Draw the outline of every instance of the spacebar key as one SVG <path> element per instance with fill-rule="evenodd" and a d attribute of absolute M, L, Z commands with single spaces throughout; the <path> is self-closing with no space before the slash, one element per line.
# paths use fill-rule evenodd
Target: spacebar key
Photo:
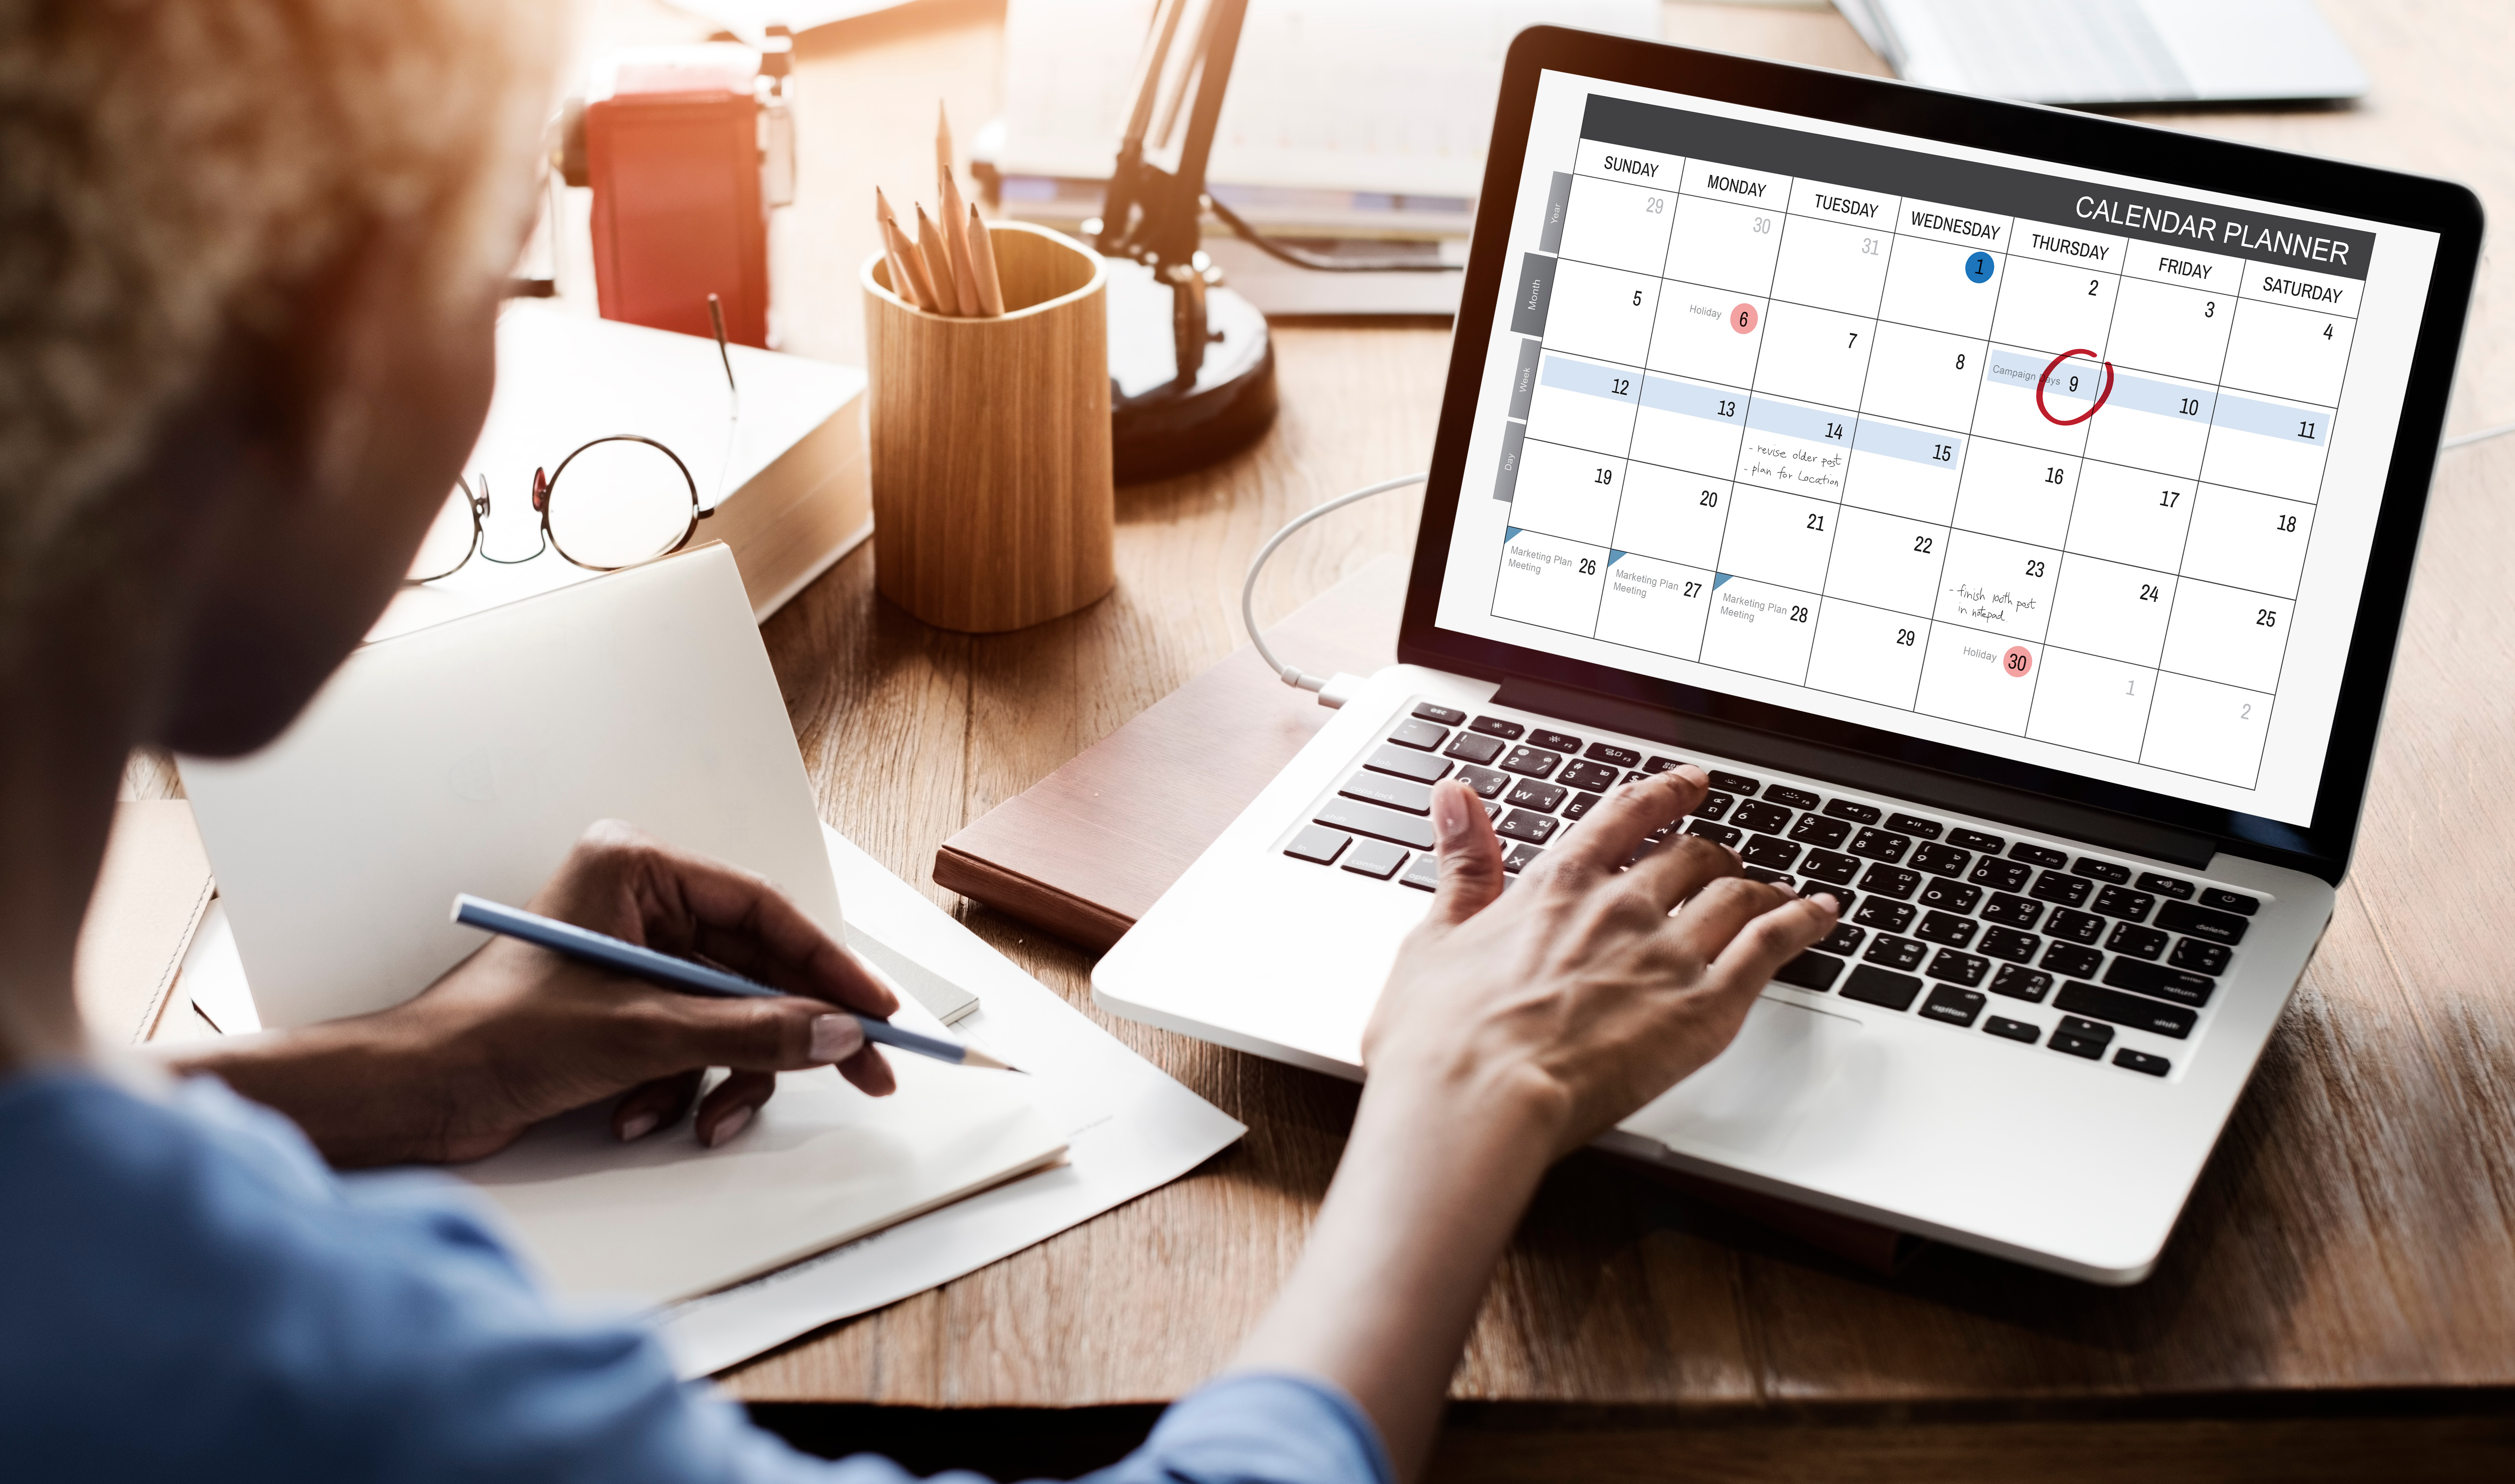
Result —
<path fill-rule="evenodd" d="M 1328 800 L 1314 815 L 1316 822 L 1339 829 L 1403 845 L 1418 849 L 1430 849 L 1436 841 L 1429 820 L 1379 805 L 1340 798 Z"/>

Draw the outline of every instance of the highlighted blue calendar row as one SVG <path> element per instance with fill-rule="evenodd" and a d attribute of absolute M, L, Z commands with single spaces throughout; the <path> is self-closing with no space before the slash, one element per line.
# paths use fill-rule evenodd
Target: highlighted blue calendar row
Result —
<path fill-rule="evenodd" d="M 1715 668 L 2248 786 L 2255 773 L 2285 642 L 2289 604 L 2201 582 L 2165 580 L 2087 558 L 2026 557 L 2003 543 L 1977 541 L 1933 571 L 1936 616 L 1924 617 L 1860 600 L 1846 592 L 1817 593 L 1732 572 L 1672 562 L 1511 526 L 1504 532 L 1493 609 L 1496 616 Z M 2056 621 L 2056 586 L 2069 623 Z"/>
<path fill-rule="evenodd" d="M 1529 437 L 1618 459 L 1816 493 L 1863 485 L 1857 503 L 1945 520 L 1955 507 L 1970 442 L 1993 440 L 2073 461 L 2082 459 L 2300 501 L 2316 500 L 2334 425 L 2330 410 L 2178 381 L 2096 361 L 1997 346 L 1935 354 L 1929 367 L 1873 372 L 1857 413 L 1821 403 L 1545 350 L 1525 411 Z"/>

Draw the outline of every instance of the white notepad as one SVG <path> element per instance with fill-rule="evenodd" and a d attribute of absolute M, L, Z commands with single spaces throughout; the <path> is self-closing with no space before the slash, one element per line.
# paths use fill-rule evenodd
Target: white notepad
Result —
<path fill-rule="evenodd" d="M 417 993 L 484 941 L 446 920 L 455 891 L 524 904 L 591 822 L 613 816 L 766 876 L 833 934 L 845 933 L 825 839 L 781 698 L 731 556 L 713 547 L 360 648 L 279 741 L 241 762 L 182 761 L 183 774 L 262 1020 L 282 1027 L 383 1009 Z M 610 1138 L 599 1107 L 537 1130 L 512 1151 L 463 1170 L 499 1204 L 555 1287 L 659 1303 L 718 1289 L 1054 1162 L 1066 1145 L 1063 1127 L 1033 1110 L 1021 1077 L 892 1055 L 901 1090 L 889 1099 L 864 1098 L 827 1069 L 788 1075 L 756 1122 L 720 1150 L 700 1149 L 686 1124 L 627 1147 Z M 902 1021 L 930 1032 L 942 1029 L 931 1013 L 903 994 Z"/>
<path fill-rule="evenodd" d="M 720 1149 L 703 1148 L 687 1123 L 624 1148 L 611 1134 L 606 1107 L 594 1107 L 546 1124 L 498 1156 L 456 1170 L 500 1207 L 515 1239 L 558 1292 L 632 1298 L 643 1306 L 670 1303 L 738 1283 L 1056 1162 L 1066 1150 L 1065 1135 L 1034 1107 L 1013 1074 L 972 1071 L 895 1051 L 889 1057 L 900 1087 L 889 1098 L 869 1098 L 829 1069 L 783 1074 L 774 1095 L 745 1131 Z M 911 1003 L 897 1020 L 919 1030 L 941 1029 Z"/>

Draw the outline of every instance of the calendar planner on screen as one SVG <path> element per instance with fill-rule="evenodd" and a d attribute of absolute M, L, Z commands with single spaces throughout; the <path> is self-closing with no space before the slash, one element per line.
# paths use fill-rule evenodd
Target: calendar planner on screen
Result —
<path fill-rule="evenodd" d="M 2145 183 L 1546 73 L 1539 97 L 1451 558 L 1442 626 L 2284 820 L 2308 822 L 2433 253 L 2433 236 Z"/>

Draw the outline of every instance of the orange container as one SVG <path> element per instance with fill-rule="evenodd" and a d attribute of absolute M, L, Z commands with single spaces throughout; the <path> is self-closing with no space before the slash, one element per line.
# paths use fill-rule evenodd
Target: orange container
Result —
<path fill-rule="evenodd" d="M 722 68 L 623 65 L 608 96 L 588 102 L 584 117 L 587 177 L 594 191 L 592 232 L 599 311 L 606 318 L 700 336 L 713 336 L 707 295 L 720 296 L 730 341 L 765 348 L 769 297 L 766 215 L 762 186 L 761 106 L 749 79 Z"/>

